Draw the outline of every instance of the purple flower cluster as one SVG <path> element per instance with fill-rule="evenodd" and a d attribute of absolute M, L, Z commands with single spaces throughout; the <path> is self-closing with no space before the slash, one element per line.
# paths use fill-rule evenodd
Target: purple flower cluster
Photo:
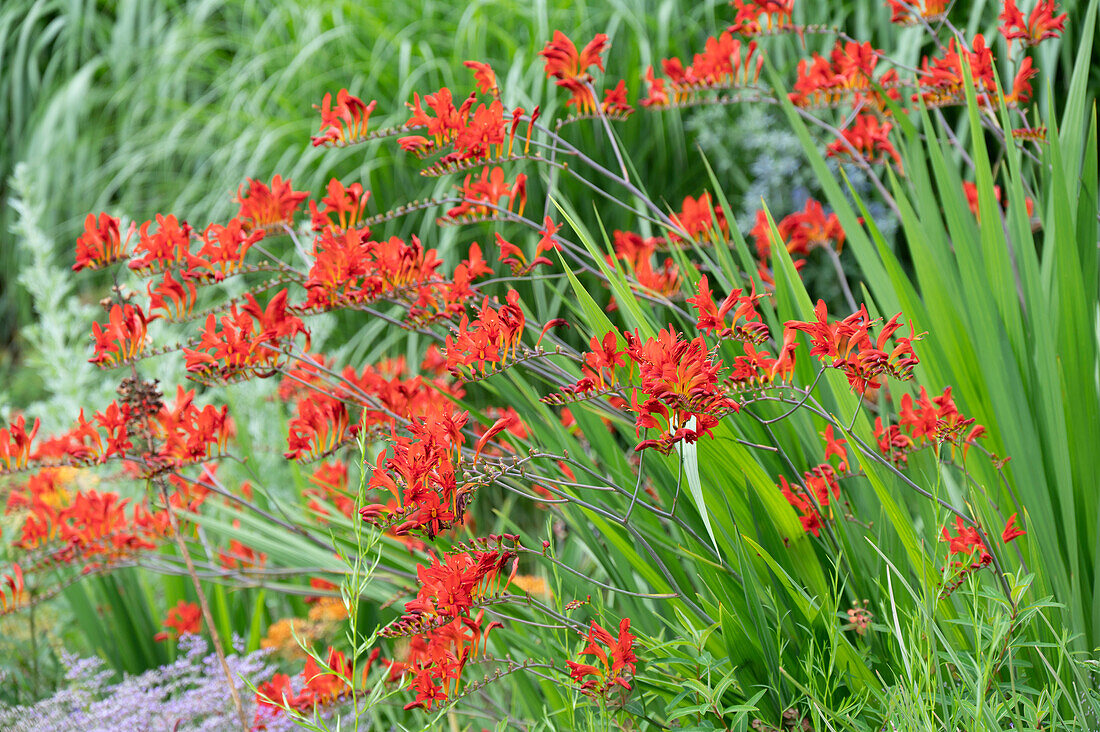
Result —
<path fill-rule="evenodd" d="M 179 642 L 179 655 L 174 662 L 136 676 L 127 676 L 118 684 L 108 684 L 111 674 L 99 658 L 80 659 L 74 656 L 64 656 L 68 686 L 54 695 L 31 706 L 0 708 L 0 729 L 16 732 L 38 732 L 44 730 L 71 730 L 75 732 L 116 732 L 121 729 L 136 732 L 218 732 L 239 727 L 225 677 L 216 655 L 208 652 L 206 641 L 199 635 L 184 635 Z M 228 656 L 227 661 L 250 720 L 254 710 L 253 694 L 245 682 L 260 683 L 270 677 L 273 670 L 266 662 L 266 650 L 242 656 L 238 652 Z"/>

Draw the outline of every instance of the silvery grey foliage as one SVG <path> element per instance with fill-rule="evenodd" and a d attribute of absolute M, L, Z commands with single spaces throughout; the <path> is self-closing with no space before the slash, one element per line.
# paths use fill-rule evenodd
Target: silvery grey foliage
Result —
<path fill-rule="evenodd" d="M 20 336 L 25 368 L 34 372 L 42 382 L 44 397 L 34 404 L 11 404 L 11 396 L 0 389 L 0 409 L 6 419 L 12 410 L 23 412 L 30 421 L 41 419 L 40 436 L 59 433 L 73 426 L 82 407 L 88 418 L 115 398 L 120 377 L 103 371 L 87 361 L 92 354 L 91 337 L 93 322 L 105 320 L 105 313 L 99 304 L 82 300 L 77 290 L 82 275 L 74 275 L 69 264 L 76 244 L 68 248 L 71 258 L 58 263 L 55 244 L 43 231 L 44 208 L 40 194 L 28 167 L 22 163 L 17 166 L 11 181 L 12 196 L 9 202 L 17 217 L 12 232 L 20 258 L 26 262 L 20 269 L 17 281 L 30 294 L 36 314 L 35 321 L 21 329 Z M 182 359 L 168 357 L 149 360 L 142 365 L 143 376 L 159 379 L 163 384 L 183 383 Z M 131 292 L 141 286 L 124 265 L 116 265 L 118 282 Z M 157 342 L 170 342 L 172 325 L 164 329 L 165 339 Z M 124 232 L 130 224 L 123 220 L 120 227 Z"/>
<path fill-rule="evenodd" d="M 73 273 L 55 262 L 55 244 L 43 231 L 41 223 L 45 208 L 28 166 L 22 162 L 16 168 L 11 180 L 12 196 L 9 202 L 16 216 L 12 234 L 19 256 L 25 263 L 20 269 L 17 281 L 31 296 L 36 315 L 34 322 L 23 327 L 20 332 L 26 368 L 31 369 L 41 380 L 49 399 L 34 405 L 9 405 L 10 395 L 0 392 L 0 402 L 7 412 L 13 406 L 25 412 L 30 419 L 41 418 L 43 433 L 54 433 L 65 429 L 74 422 L 81 406 L 97 404 L 106 405 L 113 397 L 116 384 L 102 378 L 95 366 L 87 362 L 90 352 L 88 346 L 92 323 L 99 314 L 96 305 L 80 301 L 75 292 Z"/>
<path fill-rule="evenodd" d="M 720 106 L 699 108 L 684 124 L 696 137 L 696 141 L 715 170 L 718 180 L 727 185 L 742 176 L 748 182 L 739 202 L 731 198 L 730 204 L 737 207 L 736 220 L 743 235 L 747 236 L 755 224 L 755 215 L 763 200 L 777 222 L 788 214 L 801 210 L 811 196 L 825 203 L 812 167 L 806 164 L 804 151 L 798 138 L 771 110 L 748 104 L 738 110 L 737 118 L 732 118 L 728 109 Z M 855 165 L 844 165 L 844 172 L 887 240 L 891 239 L 897 228 L 897 221 L 881 202 L 868 176 Z M 827 165 L 836 173 L 840 163 L 830 158 Z M 747 169 L 739 171 L 747 162 Z"/>
<path fill-rule="evenodd" d="M 188 634 L 179 639 L 179 655 L 174 662 L 136 676 L 128 676 L 116 684 L 109 684 L 112 674 L 101 659 L 64 656 L 67 686 L 51 697 L 29 706 L 0 708 L 0 729 L 16 732 L 39 732 L 45 730 L 65 730 L 69 732 L 218 732 L 239 727 L 220 663 L 214 653 L 208 653 L 207 643 L 201 636 Z M 227 661 L 250 720 L 254 712 L 254 697 L 245 681 L 257 684 L 269 679 L 274 670 L 267 662 L 267 650 L 242 656 L 239 652 L 228 656 Z M 269 730 L 292 729 L 293 724 L 267 726 Z"/>

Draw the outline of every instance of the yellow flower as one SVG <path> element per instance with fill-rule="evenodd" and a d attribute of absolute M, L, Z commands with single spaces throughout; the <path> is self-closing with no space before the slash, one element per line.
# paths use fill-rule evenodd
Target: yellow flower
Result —
<path fill-rule="evenodd" d="M 512 584 L 521 590 L 533 596 L 544 598 L 549 598 L 551 594 L 550 590 L 544 578 L 540 576 L 528 575 L 517 575 L 512 579 Z"/>

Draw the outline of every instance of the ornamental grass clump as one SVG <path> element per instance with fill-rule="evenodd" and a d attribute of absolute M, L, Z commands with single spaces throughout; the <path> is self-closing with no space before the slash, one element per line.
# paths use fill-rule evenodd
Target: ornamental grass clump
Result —
<path fill-rule="evenodd" d="M 80 577 L 136 565 L 190 577 L 193 602 L 174 606 L 163 636 L 208 631 L 223 677 L 237 674 L 218 642 L 231 622 L 223 584 L 254 594 L 245 622 L 255 639 L 274 619 L 266 592 L 287 594 L 286 618 L 343 608 L 347 633 L 309 648 L 304 664 L 279 670 L 234 703 L 236 725 L 267 730 L 284 723 L 370 725 L 540 724 L 549 728 L 868 729 L 1087 727 L 1099 701 L 1086 659 L 1100 632 L 1080 577 L 1098 572 L 1090 547 L 1088 451 L 1071 454 L 1055 433 L 1081 447 L 1096 433 L 1096 129 L 1074 97 L 1063 113 L 1031 107 L 1035 44 L 1056 39 L 1067 18 L 1045 2 L 1027 18 L 1006 2 L 995 38 L 959 31 L 943 4 L 890 2 L 890 20 L 923 45 L 919 68 L 829 25 L 807 24 L 793 2 L 736 1 L 728 29 L 633 77 L 615 69 L 615 38 L 555 32 L 539 55 L 547 90 L 537 106 L 483 60 L 468 61 L 464 87 L 421 88 L 410 101 L 361 99 L 346 88 L 324 97 L 311 147 L 368 157 L 377 145 L 395 145 L 436 189 L 424 199 L 331 178 L 318 198 L 281 175 L 240 185 L 233 219 L 195 226 L 174 212 L 131 227 L 107 213 L 88 216 L 73 270 L 111 268 L 113 281 L 88 359 L 119 381 L 118 399 L 82 410 L 70 430 L 47 438 L 22 414 L 0 430 L 0 460 L 15 480 L 7 510 L 19 524 L 0 594 L 3 613 L 29 608 Z M 768 104 L 784 114 L 826 196 L 788 212 L 754 211 L 749 243 L 715 174 L 671 205 L 615 134 L 634 115 Z M 799 276 L 804 258 L 821 251 L 835 268 L 837 298 L 813 297 Z M 847 170 L 858 170 L 899 234 L 888 242 L 857 191 L 843 188 Z M 154 358 L 181 361 L 192 385 L 161 384 L 143 371 Z M 256 445 L 251 431 L 270 412 L 285 423 L 285 445 Z M 106 470 L 113 480 L 97 489 L 73 490 L 70 470 Z M 271 380 L 268 404 L 243 403 L 233 395 L 252 381 Z M 350 330 L 369 335 L 370 359 L 341 342 Z M 1088 65 L 1077 65 L 1070 93 L 1082 90 Z M 1064 383 L 1089 396 L 1066 398 Z"/>

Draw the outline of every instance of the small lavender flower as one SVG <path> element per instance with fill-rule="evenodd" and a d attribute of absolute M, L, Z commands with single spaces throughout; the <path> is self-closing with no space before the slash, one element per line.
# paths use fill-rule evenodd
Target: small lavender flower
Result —
<path fill-rule="evenodd" d="M 141 732 L 215 732 L 237 727 L 236 717 L 220 664 L 215 654 L 208 653 L 206 641 L 198 635 L 184 635 L 179 642 L 179 655 L 174 662 L 136 676 L 126 676 L 119 684 L 109 685 L 110 672 L 99 658 L 80 659 L 74 656 L 63 656 L 69 686 L 57 692 L 54 696 L 29 706 L 0 709 L 0 729 L 22 732 L 62 729 L 78 732 L 114 732 L 118 730 Z M 250 718 L 254 712 L 254 700 L 245 682 L 260 683 L 269 678 L 274 670 L 266 663 L 267 650 L 242 656 L 236 652 L 226 659 Z"/>

